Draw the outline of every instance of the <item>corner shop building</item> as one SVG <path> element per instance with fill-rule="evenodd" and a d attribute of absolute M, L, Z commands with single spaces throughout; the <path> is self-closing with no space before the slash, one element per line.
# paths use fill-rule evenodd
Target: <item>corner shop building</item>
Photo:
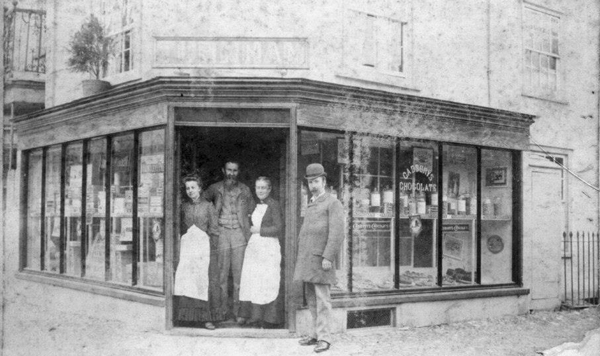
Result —
<path fill-rule="evenodd" d="M 126 300 L 134 307 L 148 303 L 158 315 L 163 315 L 167 329 L 179 325 L 172 296 L 179 228 L 179 208 L 183 194 L 180 177 L 194 170 L 202 175 L 205 185 L 218 181 L 223 160 L 233 156 L 242 162 L 241 180 L 250 186 L 259 174 L 273 177 L 273 195 L 283 204 L 285 220 L 281 291 L 285 296 L 285 328 L 302 334 L 311 319 L 302 299 L 302 284 L 292 281 L 298 234 L 308 197 L 303 178 L 307 163 L 321 162 L 328 173 L 328 189 L 342 201 L 346 210 L 346 241 L 335 263 L 339 282 L 332 290 L 336 330 L 374 325 L 417 326 L 527 312 L 529 291 L 522 284 L 522 151 L 528 148 L 528 131 L 534 119 L 529 115 L 439 100 L 299 79 L 161 77 L 124 86 L 16 119 L 21 148 L 19 278 Z"/>

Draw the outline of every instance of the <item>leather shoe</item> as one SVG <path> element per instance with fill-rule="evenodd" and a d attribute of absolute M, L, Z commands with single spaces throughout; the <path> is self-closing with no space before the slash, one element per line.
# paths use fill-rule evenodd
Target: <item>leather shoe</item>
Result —
<path fill-rule="evenodd" d="M 298 341 L 301 346 L 310 346 L 318 344 L 316 343 L 318 342 L 316 338 L 306 337 L 304 337 Z"/>
<path fill-rule="evenodd" d="M 322 340 L 319 340 L 316 347 L 314 348 L 314 352 L 318 353 L 321 352 L 327 351 L 330 347 L 330 343 L 326 341 Z"/>

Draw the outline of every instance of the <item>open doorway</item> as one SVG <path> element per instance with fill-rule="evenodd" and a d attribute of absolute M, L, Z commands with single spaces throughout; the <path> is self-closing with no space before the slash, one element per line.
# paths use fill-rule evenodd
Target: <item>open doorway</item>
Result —
<path fill-rule="evenodd" d="M 178 237 L 174 239 L 174 269 L 177 269 L 180 259 L 180 238 L 186 232 L 181 221 L 182 206 L 188 199 L 183 182 L 183 177 L 193 174 L 200 177 L 202 184 L 200 188 L 204 191 L 213 184 L 222 181 L 224 177 L 223 168 L 227 161 L 232 160 L 240 162 L 238 182 L 249 187 L 254 202 L 259 202 L 255 189 L 256 178 L 265 176 L 271 179 L 271 197 L 280 203 L 282 221 L 285 221 L 286 179 L 288 130 L 268 128 L 200 127 L 182 127 L 177 129 L 178 147 L 178 176 L 181 177 L 177 199 L 179 209 L 176 232 Z M 210 272 L 219 284 L 216 288 L 222 293 L 212 294 L 208 303 L 213 303 L 215 327 L 228 328 L 283 328 L 285 324 L 284 300 L 285 242 L 283 227 L 279 242 L 279 253 L 281 257 L 277 298 L 266 306 L 264 320 L 254 320 L 250 316 L 256 316 L 256 306 L 253 312 L 248 312 L 253 307 L 242 301 L 238 311 L 234 302 L 234 274 L 231 267 L 228 277 L 227 286 L 223 287 L 223 276 L 216 276 L 212 266 Z M 204 327 L 207 314 L 194 307 L 194 301 L 174 294 L 173 307 L 173 322 L 175 326 L 192 327 Z M 215 251 L 215 246 L 211 247 L 211 258 L 223 259 L 218 243 Z M 243 308 L 246 323 L 238 323 L 239 312 Z M 218 230 L 224 229 L 220 221 Z"/>

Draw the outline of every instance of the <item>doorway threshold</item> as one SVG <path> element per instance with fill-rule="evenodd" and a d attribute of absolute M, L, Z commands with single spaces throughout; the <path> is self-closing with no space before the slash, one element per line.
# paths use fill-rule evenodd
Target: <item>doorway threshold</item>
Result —
<path fill-rule="evenodd" d="M 166 334 L 172 335 L 185 336 L 217 337 L 222 338 L 259 338 L 270 339 L 293 338 L 299 337 L 294 333 L 286 329 L 261 329 L 257 328 L 233 327 L 226 326 L 220 327 L 217 323 L 217 328 L 214 330 L 208 330 L 204 328 L 184 327 L 175 327 L 169 330 L 166 330 Z"/>

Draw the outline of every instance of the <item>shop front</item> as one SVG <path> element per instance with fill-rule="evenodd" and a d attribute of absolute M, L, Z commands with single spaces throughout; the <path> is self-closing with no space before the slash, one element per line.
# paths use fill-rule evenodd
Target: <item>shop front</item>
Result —
<path fill-rule="evenodd" d="M 286 230 L 281 242 L 281 287 L 285 319 L 279 327 L 302 333 L 310 318 L 302 297 L 302 285 L 292 280 L 298 235 L 309 196 L 303 178 L 306 165 L 315 162 L 323 164 L 328 174 L 327 189 L 342 201 L 346 214 L 346 240 L 335 263 L 339 283 L 332 287 L 336 330 L 381 325 L 422 325 L 527 311 L 527 290 L 522 288 L 521 153 L 528 145 L 527 136 L 532 117 L 522 114 L 424 98 L 297 79 L 225 79 L 155 78 L 16 119 L 21 140 L 22 197 L 21 201 L 20 278 L 67 287 L 153 305 L 164 311 L 166 327 L 181 326 L 173 296 L 175 271 L 177 267 L 181 204 L 185 196 L 181 178 L 191 173 L 200 175 L 205 186 L 223 179 L 221 169 L 225 160 L 234 159 L 241 163 L 239 180 L 252 188 L 257 176 L 271 177 L 273 197 L 281 203 Z"/>

